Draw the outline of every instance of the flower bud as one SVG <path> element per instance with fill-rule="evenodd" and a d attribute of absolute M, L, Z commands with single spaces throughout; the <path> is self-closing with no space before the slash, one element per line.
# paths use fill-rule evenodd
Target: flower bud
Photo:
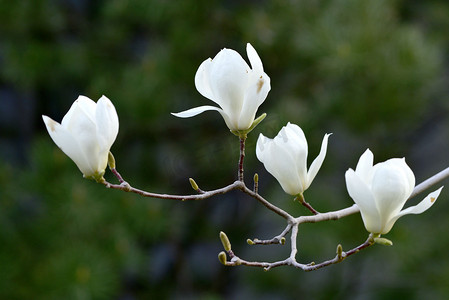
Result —
<path fill-rule="evenodd" d="M 109 99 L 104 96 L 101 97 L 97 103 L 88 98 L 83 96 L 79 96 L 63 119 L 61 124 L 44 115 L 42 117 L 49 134 L 58 147 L 68 156 L 72 159 L 86 178 L 94 179 L 100 182 L 108 162 L 110 149 L 115 140 L 118 133 L 119 125 L 117 113 L 113 105 Z"/>
<path fill-rule="evenodd" d="M 247 54 L 252 67 L 251 69 L 243 58 L 236 51 L 229 49 L 223 49 L 212 59 L 208 58 L 200 65 L 195 76 L 195 85 L 198 91 L 205 97 L 219 105 L 219 107 L 211 106 L 202 106 L 194 108 L 178 113 L 171 113 L 175 116 L 185 118 L 195 116 L 205 111 L 212 110 L 218 111 L 223 117 L 228 128 L 235 134 L 240 136 L 244 135 L 253 129 L 265 116 L 263 115 L 255 120 L 255 116 L 258 108 L 265 100 L 271 88 L 270 83 L 270 79 L 263 69 L 262 63 L 255 49 L 248 42 L 247 47 Z"/>
<path fill-rule="evenodd" d="M 268 172 L 276 178 L 285 192 L 291 195 L 296 195 L 301 194 L 309 187 L 319 170 L 324 160 L 326 153 L 329 134 L 326 134 L 323 139 L 320 153 L 310 166 L 309 171 L 307 168 L 308 145 L 304 134 L 301 128 L 294 124 L 288 123 L 278 134 L 274 139 L 267 138 L 261 134 L 258 139 L 256 149 L 257 158 L 263 163 Z"/>
<path fill-rule="evenodd" d="M 231 249 L 231 244 L 226 234 L 222 231 L 220 233 L 220 239 L 222 243 L 224 248 L 226 251 L 230 251 Z"/>
<path fill-rule="evenodd" d="M 218 254 L 218 258 L 221 264 L 222 263 L 224 265 L 226 265 L 227 260 L 226 253 L 223 251 L 222 251 Z"/>
<path fill-rule="evenodd" d="M 373 154 L 368 148 L 360 158 L 355 171 L 351 168 L 345 174 L 347 189 L 349 194 L 359 208 L 366 230 L 376 235 L 388 233 L 391 229 L 398 218 L 407 214 L 419 214 L 425 211 L 432 206 L 439 195 L 443 187 L 431 193 L 418 204 L 401 210 L 414 189 L 415 183 L 415 177 L 410 167 L 406 164 L 405 159 L 395 158 L 373 165 Z M 381 238 L 380 243 L 390 243 Z"/>

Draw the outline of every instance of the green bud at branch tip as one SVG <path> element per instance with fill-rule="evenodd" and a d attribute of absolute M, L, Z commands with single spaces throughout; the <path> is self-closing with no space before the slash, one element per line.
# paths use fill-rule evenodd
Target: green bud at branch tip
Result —
<path fill-rule="evenodd" d="M 393 244 L 394 243 L 390 240 L 385 238 L 377 237 L 375 237 L 374 240 L 375 243 L 386 246 L 392 246 Z"/>
<path fill-rule="evenodd" d="M 231 249 L 231 244 L 227 236 L 224 232 L 221 231 L 220 234 L 220 238 L 224 248 L 226 251 L 230 251 Z"/>
<path fill-rule="evenodd" d="M 198 192 L 199 188 L 197 184 L 193 178 L 189 178 L 189 181 L 192 187 L 196 192 L 197 190 Z"/>
<path fill-rule="evenodd" d="M 110 153 L 109 151 L 108 156 L 108 165 L 110 169 L 114 169 L 116 168 L 115 159 L 111 151 Z"/>
<path fill-rule="evenodd" d="M 258 183 L 259 177 L 257 173 L 255 173 L 254 176 L 254 183 Z"/>
<path fill-rule="evenodd" d="M 285 245 L 286 240 L 285 237 L 282 237 L 280 240 L 280 244 L 283 245 Z"/>
<path fill-rule="evenodd" d="M 247 244 L 250 245 L 254 245 L 255 244 L 253 240 L 249 239 L 247 239 Z"/>
<path fill-rule="evenodd" d="M 222 251 L 218 254 L 218 258 L 221 264 L 222 263 L 224 265 L 226 265 L 227 260 L 226 253 L 223 251 Z"/>

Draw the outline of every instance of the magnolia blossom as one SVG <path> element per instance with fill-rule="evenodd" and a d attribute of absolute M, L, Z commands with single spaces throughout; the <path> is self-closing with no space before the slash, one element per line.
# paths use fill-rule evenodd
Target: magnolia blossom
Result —
<path fill-rule="evenodd" d="M 405 203 L 412 193 L 415 185 L 415 177 L 410 167 L 406 164 L 405 159 L 393 158 L 373 166 L 373 154 L 368 148 L 360 158 L 355 171 L 350 168 L 345 174 L 347 189 L 351 197 L 360 209 L 363 221 L 367 231 L 376 234 L 385 234 L 389 232 L 397 219 L 406 214 L 419 214 L 431 207 L 441 192 L 442 187 L 431 193 L 418 204 L 410 207 L 401 211 Z"/>
<path fill-rule="evenodd" d="M 283 127 L 276 137 L 272 139 L 267 138 L 261 134 L 258 139 L 256 149 L 257 158 L 263 163 L 268 172 L 272 174 L 278 181 L 285 192 L 291 195 L 297 195 L 301 194 L 309 187 L 320 168 L 324 160 L 326 154 L 329 134 L 326 134 L 323 139 L 320 153 L 312 163 L 309 170 L 307 172 L 307 165 L 308 145 L 304 134 L 301 128 L 294 124 L 289 123 Z"/>
<path fill-rule="evenodd" d="M 236 51 L 229 49 L 223 49 L 212 59 L 208 58 L 200 65 L 195 76 L 195 85 L 198 91 L 205 97 L 215 102 L 220 107 L 210 106 L 202 106 L 194 108 L 178 113 L 173 113 L 174 116 L 185 118 L 197 115 L 205 111 L 212 110 L 218 111 L 222 116 L 231 131 L 241 131 L 248 130 L 251 126 L 255 118 L 258 107 L 264 102 L 270 89 L 270 78 L 264 72 L 262 63 L 255 49 L 248 42 L 247 47 L 247 54 L 252 67 L 252 70 L 242 57 Z"/>
<path fill-rule="evenodd" d="M 42 116 L 48 132 L 55 143 L 62 151 L 74 161 L 86 178 L 100 179 L 104 173 L 107 165 L 109 151 L 117 136 L 119 125 L 117 113 L 111 101 L 107 97 L 102 96 L 97 103 L 84 96 L 79 96 L 63 119 L 61 124 L 44 115 Z"/>

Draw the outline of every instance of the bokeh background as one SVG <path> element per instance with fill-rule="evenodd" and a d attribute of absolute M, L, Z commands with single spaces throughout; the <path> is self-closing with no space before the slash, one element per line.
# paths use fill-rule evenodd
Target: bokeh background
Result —
<path fill-rule="evenodd" d="M 444 0 L 417 1 L 359 0 L 170 1 L 158 0 L 26 0 L 18 1 L 0 0 L 0 299 L 290 299 L 449 299 L 449 193 L 444 190 L 435 206 L 424 214 L 402 218 L 387 237 L 395 243 L 393 247 L 374 246 L 338 265 L 310 273 L 284 266 L 264 273 L 261 269 L 223 267 L 216 256 L 222 250 L 218 235 L 220 229 L 229 234 L 235 253 L 249 260 L 279 260 L 288 256 L 289 246 L 247 246 L 246 238 L 270 238 L 284 229 L 285 221 L 247 196 L 235 192 L 204 201 L 186 203 L 148 198 L 109 189 L 83 178 L 73 162 L 58 149 L 47 134 L 40 115 L 44 114 L 59 122 L 80 93 L 96 100 L 104 94 L 112 100 L 120 116 L 120 133 L 112 149 L 120 172 L 133 185 L 153 192 L 192 194 L 188 178 L 193 176 L 202 189 L 216 189 L 236 180 L 239 141 L 229 132 L 219 114 L 211 112 L 184 121 L 169 114 L 211 102 L 197 93 L 193 81 L 198 65 L 224 47 L 237 50 L 246 59 L 245 46 L 248 41 L 257 49 L 273 87 L 259 111 L 269 114 L 248 138 L 245 170 L 248 185 L 255 171 L 260 175 L 260 192 L 270 201 L 297 216 L 308 212 L 292 201 L 256 159 L 254 148 L 258 133 L 272 137 L 289 121 L 302 126 L 309 141 L 310 161 L 317 155 L 323 134 L 332 132 L 325 164 L 305 196 L 319 211 L 337 210 L 353 204 L 345 189 L 344 172 L 354 166 L 367 147 L 374 151 L 376 163 L 392 157 L 405 157 L 419 182 L 446 167 L 449 161 L 449 99 L 448 56 L 449 3 Z M 299 230 L 299 262 L 321 261 L 333 257 L 338 242 L 347 250 L 363 242 L 367 236 L 359 214 L 337 221 L 304 225 Z"/>

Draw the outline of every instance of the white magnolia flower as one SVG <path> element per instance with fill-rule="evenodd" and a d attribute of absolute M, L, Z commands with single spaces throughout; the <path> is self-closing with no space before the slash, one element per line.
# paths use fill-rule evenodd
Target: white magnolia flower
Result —
<path fill-rule="evenodd" d="M 208 58 L 200 65 L 195 76 L 195 85 L 198 91 L 205 97 L 213 101 L 221 107 L 209 106 L 202 106 L 194 108 L 178 113 L 173 113 L 174 116 L 185 118 L 197 115 L 205 111 L 212 110 L 218 111 L 223 117 L 227 125 L 231 131 L 243 131 L 250 128 L 255 118 L 258 107 L 264 102 L 270 89 L 270 78 L 264 72 L 262 63 L 255 49 L 248 42 L 247 47 L 247 54 L 252 67 L 252 70 L 242 57 L 236 51 L 229 49 L 223 49 L 212 59 Z"/>
<path fill-rule="evenodd" d="M 289 123 L 283 127 L 274 139 L 270 139 L 260 134 L 257 142 L 256 151 L 257 158 L 263 163 L 268 172 L 272 174 L 278 181 L 285 192 L 291 195 L 297 195 L 301 194 L 309 187 L 319 170 L 324 160 L 326 154 L 329 134 L 326 134 L 323 139 L 320 153 L 312 163 L 309 170 L 307 172 L 307 165 L 308 145 L 304 134 L 301 128 L 294 124 Z"/>
<path fill-rule="evenodd" d="M 401 211 L 405 203 L 412 193 L 415 185 L 415 178 L 413 172 L 406 163 L 405 159 L 393 158 L 373 166 L 373 154 L 368 148 L 360 158 L 355 171 L 350 168 L 345 174 L 347 189 L 351 197 L 360 209 L 363 221 L 367 231 L 376 234 L 385 234 L 389 232 L 397 219 L 406 214 L 419 214 L 431 207 L 441 192 L 442 187 L 431 193 L 423 200 L 415 206 L 410 207 Z"/>
<path fill-rule="evenodd" d="M 109 151 L 117 136 L 119 125 L 117 113 L 111 101 L 107 97 L 102 96 L 97 103 L 84 96 L 79 96 L 63 119 L 61 124 L 44 115 L 42 116 L 49 134 L 58 147 L 68 156 L 74 161 L 86 178 L 100 179 L 104 173 L 107 165 Z"/>

